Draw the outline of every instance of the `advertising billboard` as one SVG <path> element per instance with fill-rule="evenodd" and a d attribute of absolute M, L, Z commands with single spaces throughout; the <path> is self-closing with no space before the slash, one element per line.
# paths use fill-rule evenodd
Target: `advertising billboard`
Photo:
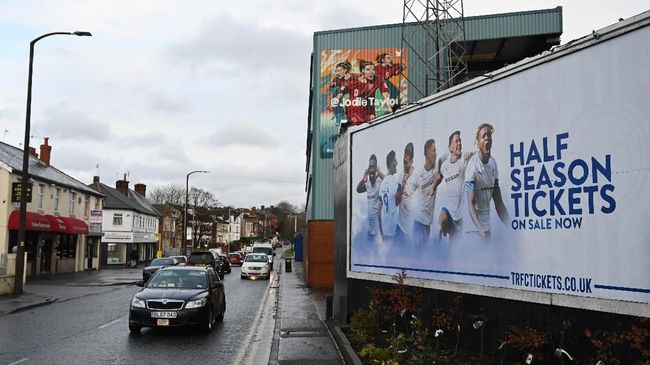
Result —
<path fill-rule="evenodd" d="M 407 82 L 404 76 L 407 72 L 407 63 L 406 52 L 396 48 L 374 48 L 368 49 L 325 50 L 320 53 L 320 100 L 319 109 L 321 134 L 321 158 L 331 158 L 333 151 L 333 141 L 331 137 L 339 133 L 341 126 L 346 125 L 356 125 L 369 122 L 387 113 L 398 109 L 407 101 Z"/>
<path fill-rule="evenodd" d="M 532 66 L 446 97 L 434 98 L 428 105 L 412 108 L 391 119 L 350 133 L 349 277 L 359 273 L 390 276 L 404 269 L 409 277 L 458 284 L 458 288 L 481 287 L 513 289 L 510 293 L 525 291 L 645 303 L 650 303 L 650 225 L 647 221 L 650 181 L 650 123 L 650 103 L 646 102 L 650 73 L 635 71 L 646 69 L 649 49 L 638 50 L 638 46 L 649 33 L 647 28 Z M 637 49 L 633 56 L 620 50 Z"/>

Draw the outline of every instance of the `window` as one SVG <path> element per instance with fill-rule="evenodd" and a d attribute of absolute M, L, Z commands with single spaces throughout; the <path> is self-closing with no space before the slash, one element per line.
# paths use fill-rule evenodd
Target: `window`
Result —
<path fill-rule="evenodd" d="M 85 217 L 89 217 L 90 213 L 90 196 L 86 195 L 85 198 L 84 215 Z"/>
<path fill-rule="evenodd" d="M 121 226 L 123 223 L 123 218 L 121 213 L 115 213 L 113 217 L 113 225 L 117 226 Z"/>
<path fill-rule="evenodd" d="M 45 188 L 44 184 L 39 184 L 37 202 L 37 207 L 39 210 L 43 210 L 43 202 L 44 188 Z"/>
<path fill-rule="evenodd" d="M 74 216 L 75 208 L 76 193 L 70 192 L 70 198 L 69 213 Z"/>
<path fill-rule="evenodd" d="M 55 192 L 54 203 L 54 211 L 57 212 L 59 211 L 59 206 L 61 190 L 60 188 L 56 188 Z"/>
<path fill-rule="evenodd" d="M 70 235 L 66 234 L 64 235 L 59 235 L 57 239 L 56 248 L 56 253 L 57 257 L 61 259 L 72 258 L 76 258 L 76 247 L 77 239 L 75 235 Z"/>
<path fill-rule="evenodd" d="M 94 210 L 100 210 L 100 199 L 96 197 L 94 200 L 95 204 L 94 202 Z"/>

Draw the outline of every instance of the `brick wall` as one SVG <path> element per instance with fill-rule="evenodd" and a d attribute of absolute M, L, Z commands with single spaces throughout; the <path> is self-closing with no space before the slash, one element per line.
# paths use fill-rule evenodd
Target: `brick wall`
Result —
<path fill-rule="evenodd" d="M 304 263 L 306 284 L 310 287 L 319 288 L 332 288 L 334 277 L 334 220 L 320 220 L 318 221 L 308 221 L 307 226 L 304 244 Z"/>

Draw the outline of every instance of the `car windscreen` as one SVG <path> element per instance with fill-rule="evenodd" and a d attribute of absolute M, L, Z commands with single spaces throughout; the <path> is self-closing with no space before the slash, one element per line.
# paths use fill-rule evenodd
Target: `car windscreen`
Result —
<path fill-rule="evenodd" d="M 202 263 L 210 263 L 214 260 L 214 256 L 211 253 L 208 252 L 204 253 L 192 253 L 189 257 L 189 263 L 193 264 Z"/>
<path fill-rule="evenodd" d="M 150 288 L 163 289 L 167 288 L 172 289 L 207 289 L 207 281 L 205 272 L 201 271 L 163 270 L 159 270 L 147 283 L 145 288 Z"/>
<path fill-rule="evenodd" d="M 262 253 L 268 255 L 272 255 L 272 248 L 262 247 L 254 247 L 253 249 L 253 253 Z"/>
<path fill-rule="evenodd" d="M 170 258 L 159 258 L 151 261 L 150 266 L 161 266 L 172 265 L 174 264 L 174 260 Z"/>
<path fill-rule="evenodd" d="M 251 254 L 246 257 L 245 262 L 268 262 L 268 257 L 264 255 L 255 255 Z"/>

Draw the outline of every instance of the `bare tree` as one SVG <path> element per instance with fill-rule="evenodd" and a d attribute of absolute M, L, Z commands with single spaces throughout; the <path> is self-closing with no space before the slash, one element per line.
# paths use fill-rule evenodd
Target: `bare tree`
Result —
<path fill-rule="evenodd" d="M 168 203 L 176 205 L 183 205 L 185 201 L 185 187 L 180 184 L 176 184 L 172 183 L 167 185 L 154 187 L 148 194 L 148 199 L 155 204 L 163 204 Z"/>
<path fill-rule="evenodd" d="M 286 201 L 281 201 L 276 205 L 271 208 L 272 214 L 276 215 L 278 224 L 277 230 L 283 237 L 287 238 L 292 237 L 292 226 L 290 223 L 290 219 L 292 215 L 295 215 L 296 210 L 295 206 Z"/>
<path fill-rule="evenodd" d="M 189 193 L 189 204 L 188 209 L 192 207 L 192 221 L 193 233 L 192 237 L 193 247 L 200 247 L 200 238 L 204 236 L 212 233 L 212 229 L 215 219 L 213 211 L 219 204 L 219 202 L 216 198 L 213 193 L 202 189 L 193 187 Z"/>

